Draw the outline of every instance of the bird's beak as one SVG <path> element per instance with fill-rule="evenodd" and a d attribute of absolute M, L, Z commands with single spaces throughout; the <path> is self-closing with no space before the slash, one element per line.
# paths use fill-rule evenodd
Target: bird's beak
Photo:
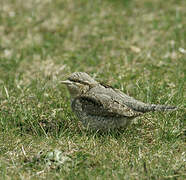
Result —
<path fill-rule="evenodd" d="M 68 84 L 66 85 L 71 84 L 72 84 L 72 82 L 68 80 L 64 80 L 66 81 L 61 81 L 62 84 Z"/>

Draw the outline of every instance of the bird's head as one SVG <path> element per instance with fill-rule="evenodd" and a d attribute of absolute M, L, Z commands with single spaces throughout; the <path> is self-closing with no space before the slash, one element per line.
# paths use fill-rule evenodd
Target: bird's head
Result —
<path fill-rule="evenodd" d="M 88 73 L 82 72 L 75 72 L 73 73 L 69 76 L 67 80 L 60 82 L 66 85 L 69 91 L 72 98 L 76 97 L 82 94 L 87 92 L 90 88 L 99 83 L 96 81 L 87 74 Z"/>

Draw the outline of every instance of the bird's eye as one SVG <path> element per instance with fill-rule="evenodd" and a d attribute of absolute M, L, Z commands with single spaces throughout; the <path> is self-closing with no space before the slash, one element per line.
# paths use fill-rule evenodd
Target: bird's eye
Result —
<path fill-rule="evenodd" d="M 82 84 L 86 85 L 90 85 L 88 83 L 80 80 L 68 78 L 68 80 L 69 80 L 73 82 Z"/>
<path fill-rule="evenodd" d="M 79 83 L 83 83 L 79 80 L 77 80 L 69 78 L 67 79 L 73 82 Z"/>

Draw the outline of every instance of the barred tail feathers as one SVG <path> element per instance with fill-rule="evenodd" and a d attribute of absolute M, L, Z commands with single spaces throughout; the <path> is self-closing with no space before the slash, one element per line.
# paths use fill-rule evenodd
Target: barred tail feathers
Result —
<path fill-rule="evenodd" d="M 159 105 L 152 104 L 151 106 L 151 110 L 154 111 L 172 111 L 177 110 L 177 107 L 173 106 Z"/>

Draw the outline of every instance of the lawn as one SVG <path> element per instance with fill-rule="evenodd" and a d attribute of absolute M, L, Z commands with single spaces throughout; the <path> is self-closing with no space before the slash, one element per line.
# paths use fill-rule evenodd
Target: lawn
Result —
<path fill-rule="evenodd" d="M 107 0 L 103 1 L 71 0 L 1 0 L 0 11 L 0 179 L 101 179 L 186 179 L 186 173 L 186 62 L 186 0 L 171 0 L 167 1 L 157 0 Z M 149 103 L 174 105 L 180 108 L 176 111 L 165 113 L 149 113 L 136 119 L 127 129 L 103 134 L 84 131 L 70 108 L 70 96 L 65 86 L 59 82 L 66 79 L 74 71 L 85 71 L 97 80 L 108 84 L 139 100 Z"/>

